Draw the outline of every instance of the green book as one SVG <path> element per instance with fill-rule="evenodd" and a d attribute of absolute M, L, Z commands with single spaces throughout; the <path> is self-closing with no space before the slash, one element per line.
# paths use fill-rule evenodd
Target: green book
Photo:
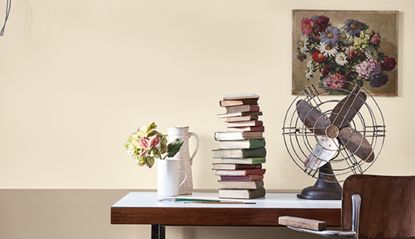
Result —
<path fill-rule="evenodd" d="M 228 164 L 261 164 L 266 162 L 266 158 L 262 157 L 258 157 L 256 158 L 218 158 L 214 159 L 213 163 Z"/>
<path fill-rule="evenodd" d="M 254 149 L 217 149 L 213 150 L 213 158 L 244 158 L 261 157 L 265 157 L 266 155 L 266 149 L 264 148 L 258 148 Z"/>
<path fill-rule="evenodd" d="M 250 139 L 246 140 L 226 141 L 220 141 L 219 144 L 219 148 L 222 149 L 245 149 L 264 148 L 266 144 L 266 143 L 264 138 L 260 139 Z"/>
<path fill-rule="evenodd" d="M 219 188 L 222 189 L 249 189 L 256 190 L 262 188 L 263 188 L 264 184 L 263 180 L 259 180 L 255 181 L 219 181 Z"/>

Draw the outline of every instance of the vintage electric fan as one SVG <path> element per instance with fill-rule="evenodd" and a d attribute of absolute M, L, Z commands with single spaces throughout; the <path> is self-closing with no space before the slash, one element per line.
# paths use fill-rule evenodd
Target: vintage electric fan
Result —
<path fill-rule="evenodd" d="M 336 89 L 335 93 L 343 93 L 345 97 L 333 96 L 319 96 L 323 93 L 330 91 L 330 89 L 318 89 L 313 85 L 306 87 L 292 102 L 285 116 L 283 128 L 284 141 L 288 152 L 292 159 L 304 172 L 313 177 L 318 178 L 314 186 L 303 189 L 301 193 L 297 195 L 299 198 L 323 200 L 334 199 L 341 199 L 341 187 L 338 181 L 343 181 L 350 174 L 362 174 L 372 165 L 382 150 L 385 137 L 385 126 L 382 112 L 375 100 L 366 90 L 356 85 L 349 83 L 342 89 Z"/>

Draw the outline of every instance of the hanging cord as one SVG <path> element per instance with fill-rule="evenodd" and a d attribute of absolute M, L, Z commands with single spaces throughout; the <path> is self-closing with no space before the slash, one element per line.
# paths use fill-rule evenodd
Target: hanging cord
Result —
<path fill-rule="evenodd" d="M 8 20 L 11 8 L 11 0 L 7 0 L 6 5 L 6 10 L 5 19 L 2 27 L 0 32 L 0 36 L 3 36 L 4 34 L 7 21 Z"/>

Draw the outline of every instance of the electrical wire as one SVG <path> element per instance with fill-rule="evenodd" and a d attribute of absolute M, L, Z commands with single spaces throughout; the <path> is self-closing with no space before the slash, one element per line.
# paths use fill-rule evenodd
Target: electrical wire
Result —
<path fill-rule="evenodd" d="M 5 19 L 2 27 L 0 32 L 0 36 L 3 36 L 5 31 L 6 24 L 8 20 L 10 14 L 11 6 L 11 0 L 6 0 L 6 10 Z"/>

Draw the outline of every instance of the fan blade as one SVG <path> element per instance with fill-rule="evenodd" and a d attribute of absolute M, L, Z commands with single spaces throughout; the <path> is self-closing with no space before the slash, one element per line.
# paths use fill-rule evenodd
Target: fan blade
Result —
<path fill-rule="evenodd" d="M 355 86 L 351 92 L 337 104 L 331 113 L 330 118 L 331 123 L 336 126 L 340 129 L 348 126 L 362 106 L 365 102 L 367 97 L 365 93 L 361 91 L 359 86 Z"/>
<path fill-rule="evenodd" d="M 298 100 L 296 109 L 299 116 L 304 125 L 311 131 L 315 134 L 318 135 L 325 135 L 325 131 L 326 127 L 330 125 L 330 120 L 319 110 L 304 100 Z"/>
<path fill-rule="evenodd" d="M 317 136 L 318 141 L 312 152 L 307 158 L 304 164 L 306 168 L 310 169 L 315 170 L 323 166 L 324 165 L 336 156 L 339 148 L 339 143 L 337 139 L 336 138 L 332 139 L 327 136 Z"/>
<path fill-rule="evenodd" d="M 344 127 L 346 128 L 341 129 L 339 134 L 339 138 L 342 143 L 346 149 L 366 162 L 372 162 L 374 159 L 374 152 L 373 152 L 371 144 L 357 131 L 349 127 Z"/>

